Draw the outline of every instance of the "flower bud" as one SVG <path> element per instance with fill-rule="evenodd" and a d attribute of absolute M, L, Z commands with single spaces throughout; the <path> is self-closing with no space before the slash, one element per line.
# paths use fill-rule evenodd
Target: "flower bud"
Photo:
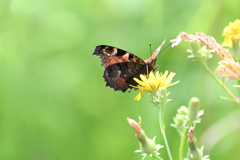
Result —
<path fill-rule="evenodd" d="M 154 153 L 157 149 L 155 142 L 147 137 L 145 133 L 141 128 L 139 124 L 135 121 L 133 119 L 127 118 L 128 122 L 132 127 L 135 130 L 136 136 L 140 142 L 141 148 L 143 153 L 150 154 Z"/>
<path fill-rule="evenodd" d="M 167 91 L 165 87 L 160 87 L 159 90 L 159 102 L 160 104 L 164 104 L 168 102 L 168 96 Z"/>
<path fill-rule="evenodd" d="M 174 123 L 170 125 L 173 126 L 175 129 L 176 127 L 176 129 L 180 135 L 181 136 L 185 135 L 184 134 L 185 128 L 187 122 L 188 108 L 186 106 L 182 106 L 176 111 L 178 112 L 174 118 L 173 119 Z"/>
<path fill-rule="evenodd" d="M 149 154 L 153 153 L 157 149 L 154 141 L 146 136 L 145 132 L 143 130 L 142 134 L 138 135 L 136 133 L 137 138 L 139 139 L 141 147 L 143 153 Z"/>
<path fill-rule="evenodd" d="M 197 147 L 197 140 L 195 136 L 194 135 L 194 131 L 195 125 L 194 127 L 190 127 L 188 134 L 188 138 L 189 136 L 188 140 L 189 148 L 188 154 L 187 156 L 189 160 L 202 160 L 203 154 L 201 150 Z"/>
<path fill-rule="evenodd" d="M 191 98 L 191 99 L 189 103 L 189 108 L 188 106 L 189 110 L 189 117 L 191 121 L 196 120 L 198 116 L 199 104 L 199 99 L 195 97 Z"/>

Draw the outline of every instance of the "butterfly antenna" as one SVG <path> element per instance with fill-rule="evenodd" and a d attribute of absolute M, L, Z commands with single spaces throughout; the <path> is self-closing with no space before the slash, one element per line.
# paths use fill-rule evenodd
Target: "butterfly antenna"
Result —
<path fill-rule="evenodd" d="M 150 58 L 152 56 L 151 43 L 149 43 L 150 51 Z M 148 74 L 148 65 L 146 69 L 147 69 L 147 76 Z"/>
<path fill-rule="evenodd" d="M 150 51 L 150 57 L 152 57 L 152 52 L 151 47 L 151 43 L 149 43 Z M 148 75 L 148 74 L 147 73 L 147 75 Z"/>
<path fill-rule="evenodd" d="M 166 49 L 172 44 L 170 42 L 167 46 L 160 50 L 160 53 Z"/>
<path fill-rule="evenodd" d="M 152 55 L 151 44 L 152 43 L 149 43 L 150 51 L 150 57 Z"/>

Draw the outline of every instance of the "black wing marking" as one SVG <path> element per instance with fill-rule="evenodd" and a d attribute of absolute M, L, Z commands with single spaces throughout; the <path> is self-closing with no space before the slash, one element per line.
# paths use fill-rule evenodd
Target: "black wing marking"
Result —
<path fill-rule="evenodd" d="M 136 86 L 137 84 L 133 79 L 134 77 L 139 78 L 140 76 L 140 74 L 146 74 L 146 65 L 141 64 L 133 62 L 125 62 L 121 63 L 118 63 L 111 65 L 106 68 L 104 72 L 104 76 L 103 76 L 106 82 L 106 86 L 109 86 L 115 90 L 119 90 L 123 92 L 125 92 L 128 88 L 132 88 L 129 84 Z"/>

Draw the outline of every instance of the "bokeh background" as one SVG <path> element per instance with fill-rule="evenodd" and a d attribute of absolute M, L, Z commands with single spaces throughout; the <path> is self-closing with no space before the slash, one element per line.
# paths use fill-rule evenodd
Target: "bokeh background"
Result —
<path fill-rule="evenodd" d="M 182 31 L 193 34 L 197 32 L 203 32 L 216 38 L 219 43 L 223 42 L 224 37 L 221 36 L 223 29 L 229 22 L 239 18 L 240 13 L 239 9 L 240 1 L 218 0 L 198 0 L 194 1 L 184 0 L 175 1 L 171 0 L 60 0 L 0 0 L 0 160 L 88 160 L 93 159 L 104 160 L 108 159 L 121 160 L 141 160 L 141 155 L 133 152 L 139 148 L 139 143 L 134 134 L 133 130 L 126 121 L 127 117 L 138 119 L 138 115 L 142 117 L 142 127 L 149 137 L 157 136 L 156 143 L 164 144 L 158 124 L 157 109 L 147 102 L 150 98 L 145 94 L 141 101 L 134 101 L 137 91 L 129 93 L 114 92 L 112 88 L 106 87 L 102 77 L 104 69 L 100 66 L 100 59 L 92 54 L 96 45 L 104 44 L 111 45 L 124 49 L 144 59 L 150 56 L 149 43 L 152 43 L 152 50 L 158 47 L 165 38 L 167 39 L 166 46 Z M 177 73 L 173 81 L 181 80 L 179 84 L 169 88 L 171 101 L 165 108 L 165 114 L 166 132 L 174 159 L 178 159 L 179 137 L 175 129 L 170 126 L 178 108 L 183 105 L 187 106 L 190 98 L 194 96 L 200 99 L 201 107 L 205 112 L 201 124 L 197 125 L 195 132 L 199 147 L 205 146 L 204 154 L 210 154 L 210 159 L 240 159 L 240 139 L 239 108 L 234 102 L 219 100 L 219 96 L 228 96 L 224 91 L 210 76 L 197 61 L 188 60 L 186 50 L 189 46 L 186 41 L 174 48 L 168 47 L 158 57 L 159 71 L 169 70 Z M 214 71 L 218 64 L 219 59 L 215 54 L 213 59 L 209 60 L 209 66 Z M 237 90 L 231 86 L 237 82 L 226 82 L 227 86 L 237 95 Z M 162 159 L 168 159 L 165 148 L 160 151 Z M 183 153 L 187 154 L 187 144 Z"/>

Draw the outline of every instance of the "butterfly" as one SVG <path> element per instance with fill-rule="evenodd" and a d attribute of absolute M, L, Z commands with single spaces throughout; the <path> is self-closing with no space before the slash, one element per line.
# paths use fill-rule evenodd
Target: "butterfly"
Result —
<path fill-rule="evenodd" d="M 166 38 L 162 43 L 155 51 L 147 60 L 143 60 L 135 55 L 121 49 L 111 46 L 106 45 L 102 45 L 96 46 L 95 50 L 93 54 L 99 56 L 101 60 L 101 64 L 105 70 L 103 76 L 105 80 L 106 84 L 106 86 L 110 86 L 112 88 L 116 91 L 118 90 L 124 92 L 128 89 L 131 90 L 133 85 L 134 86 L 138 85 L 136 84 L 138 83 L 133 80 L 133 78 L 140 78 L 140 74 L 144 74 L 146 75 L 151 71 L 155 69 L 156 59 L 157 56 L 162 47 L 166 40 Z"/>

